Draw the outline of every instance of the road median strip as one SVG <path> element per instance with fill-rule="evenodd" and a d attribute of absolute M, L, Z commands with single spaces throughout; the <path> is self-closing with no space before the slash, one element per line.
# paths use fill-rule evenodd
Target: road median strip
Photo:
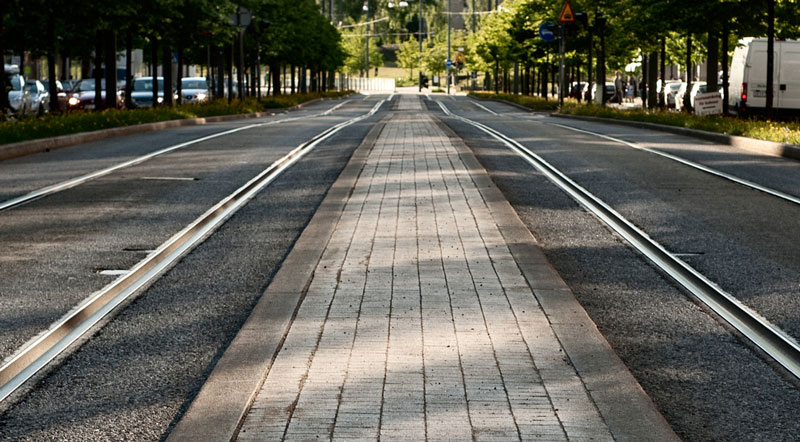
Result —
<path fill-rule="evenodd" d="M 199 125 L 237 120 L 268 117 L 279 113 L 297 110 L 312 104 L 333 99 L 344 98 L 348 95 L 333 97 L 323 97 L 317 98 L 285 108 L 276 108 L 269 111 L 209 116 L 192 118 L 175 119 L 128 125 L 97 130 L 23 141 L 0 145 L 0 161 L 72 146 L 76 145 L 116 137 L 144 133 L 178 127 Z"/>

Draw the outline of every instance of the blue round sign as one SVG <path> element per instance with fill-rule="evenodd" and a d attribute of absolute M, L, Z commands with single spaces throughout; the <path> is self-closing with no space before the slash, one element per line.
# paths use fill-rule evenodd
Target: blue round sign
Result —
<path fill-rule="evenodd" d="M 542 40 L 546 42 L 553 42 L 556 38 L 555 34 L 553 31 L 554 24 L 547 22 L 543 22 L 539 28 L 539 35 Z"/>

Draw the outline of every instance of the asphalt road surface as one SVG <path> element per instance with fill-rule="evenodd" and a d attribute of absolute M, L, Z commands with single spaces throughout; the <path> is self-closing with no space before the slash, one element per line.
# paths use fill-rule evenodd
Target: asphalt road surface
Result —
<path fill-rule="evenodd" d="M 560 119 L 528 113 L 505 104 L 431 95 L 424 104 L 464 139 L 536 237 L 550 260 L 675 431 L 686 440 L 796 440 L 800 427 L 795 411 L 800 409 L 799 384 L 615 234 L 510 150 L 474 127 L 445 115 L 435 101 L 443 102 L 451 112 L 481 122 L 524 144 L 612 207 L 667 248 L 791 336 L 800 337 L 800 207 L 649 153 L 592 135 L 569 130 L 556 124 L 592 131 L 668 152 L 790 194 L 800 195 L 800 162 L 757 155 L 680 136 L 619 126 Z M 0 419 L 0 440 L 161 440 L 181 416 L 352 154 L 374 123 L 391 111 L 392 102 L 384 104 L 377 114 L 338 132 L 297 163 L 232 217 L 225 224 L 48 371 L 3 409 Z M 181 128 L 102 141 L 0 163 L 0 201 L 206 135 L 263 122 L 268 124 L 197 143 L 0 213 L 0 360 L 8 357 L 83 300 L 115 279 L 103 271 L 125 270 L 287 152 L 333 125 L 366 113 L 385 96 L 355 97 L 328 115 L 317 115 L 343 101 L 322 102 L 297 112 L 261 119 Z M 307 117 L 279 123 L 283 118 Z"/>

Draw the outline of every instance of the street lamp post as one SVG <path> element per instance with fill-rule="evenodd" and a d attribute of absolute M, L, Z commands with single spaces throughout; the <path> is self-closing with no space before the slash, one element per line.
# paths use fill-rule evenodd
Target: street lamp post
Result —
<path fill-rule="evenodd" d="M 366 44 L 365 61 L 365 77 L 369 80 L 369 68 L 370 70 L 369 61 L 369 42 L 370 32 L 369 19 L 370 21 L 368 0 L 364 4 L 362 9 L 366 12 L 365 40 Z"/>
<path fill-rule="evenodd" d="M 447 0 L 447 60 L 450 61 L 451 59 L 451 27 L 450 23 L 451 11 L 451 0 Z M 447 66 L 446 69 L 447 92 L 448 96 L 450 93 L 450 74 L 451 66 Z"/>
<path fill-rule="evenodd" d="M 418 23 L 418 35 L 419 57 L 419 73 L 419 91 L 421 92 L 423 84 L 422 63 L 422 10 L 423 0 L 419 0 Z"/>

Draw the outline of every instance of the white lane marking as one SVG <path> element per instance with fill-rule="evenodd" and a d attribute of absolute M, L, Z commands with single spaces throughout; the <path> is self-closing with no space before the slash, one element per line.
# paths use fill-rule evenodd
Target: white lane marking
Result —
<path fill-rule="evenodd" d="M 126 275 L 131 272 L 128 270 L 121 270 L 105 269 L 107 270 L 102 270 L 97 273 L 101 275 L 114 276 L 119 276 Z"/>
<path fill-rule="evenodd" d="M 198 179 L 191 177 L 141 177 L 142 180 L 156 180 L 177 181 L 195 181 Z"/>
<path fill-rule="evenodd" d="M 473 99 L 470 102 L 481 109 L 495 116 L 499 115 L 498 114 L 487 107 L 479 103 Z"/>
<path fill-rule="evenodd" d="M 88 331 L 104 317 L 131 296 L 147 288 L 151 283 L 159 278 L 175 263 L 206 239 L 232 216 L 285 171 L 296 163 L 322 142 L 345 128 L 374 115 L 386 100 L 381 100 L 367 113 L 335 125 L 300 145 L 272 164 L 231 194 L 220 201 L 191 223 L 160 246 L 154 252 L 138 263 L 127 273 L 92 295 L 60 319 L 50 328 L 16 351 L 13 357 L 0 367 L 0 403 Z"/>
<path fill-rule="evenodd" d="M 248 125 L 220 132 L 171 146 L 131 160 L 97 171 L 51 185 L 29 193 L 0 203 L 0 212 L 18 205 L 71 188 L 90 180 L 104 176 L 120 169 L 139 164 L 153 158 L 188 146 L 253 128 L 272 125 L 326 115 L 345 104 L 346 101 L 325 112 Z"/>
<path fill-rule="evenodd" d="M 590 131 L 556 123 L 552 123 L 546 122 L 546 124 L 577 132 L 591 135 L 612 141 L 639 150 L 651 153 L 680 163 L 704 172 L 771 195 L 784 200 L 800 205 L 800 197 L 796 196 L 770 188 L 751 181 L 728 174 L 696 162 L 679 157 L 671 154 L 606 135 Z"/>
<path fill-rule="evenodd" d="M 320 115 L 325 116 L 327 116 L 333 113 L 333 112 L 351 101 L 351 100 L 348 99 L 326 111 L 320 114 Z"/>

